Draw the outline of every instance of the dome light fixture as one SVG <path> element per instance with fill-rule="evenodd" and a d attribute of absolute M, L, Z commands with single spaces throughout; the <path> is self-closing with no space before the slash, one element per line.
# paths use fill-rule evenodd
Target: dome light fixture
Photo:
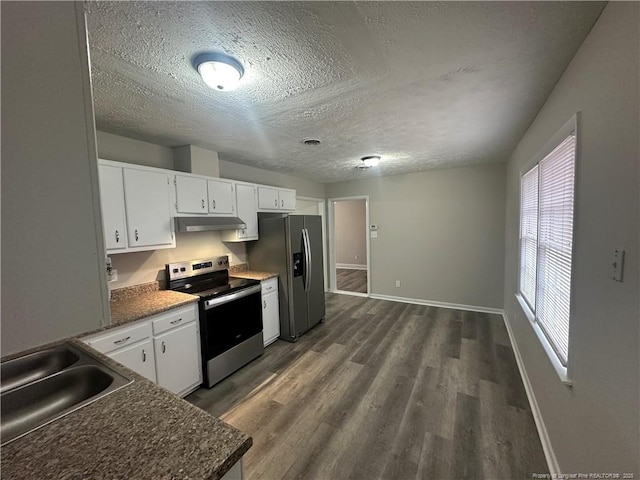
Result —
<path fill-rule="evenodd" d="M 374 167 L 378 165 L 381 159 L 381 157 L 376 155 L 372 156 L 366 156 L 361 158 L 361 159 L 366 167 L 367 168 L 369 168 Z"/>
<path fill-rule="evenodd" d="M 223 91 L 229 91 L 236 88 L 244 74 L 244 69 L 241 63 L 233 57 L 224 53 L 218 52 L 206 52 L 196 56 L 193 61 L 193 65 L 200 75 L 205 83 L 214 90 Z"/>

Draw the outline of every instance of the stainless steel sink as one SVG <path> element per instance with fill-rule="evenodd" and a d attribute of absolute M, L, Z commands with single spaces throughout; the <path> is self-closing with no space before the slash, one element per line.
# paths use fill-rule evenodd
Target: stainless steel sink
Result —
<path fill-rule="evenodd" d="M 68 343 L 3 363 L 0 367 L 2 373 L 1 416 L 0 434 L 2 445 L 29 433 L 110 393 L 129 384 L 132 380 L 88 352 Z"/>
<path fill-rule="evenodd" d="M 64 345 L 37 352 L 5 362 L 0 365 L 0 393 L 10 390 L 60 371 L 77 362 L 79 358 L 77 354 Z"/>

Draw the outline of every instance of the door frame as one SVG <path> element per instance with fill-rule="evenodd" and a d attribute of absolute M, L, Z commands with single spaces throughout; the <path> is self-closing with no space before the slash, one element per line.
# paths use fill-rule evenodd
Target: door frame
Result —
<path fill-rule="evenodd" d="M 322 218 L 322 234 L 323 256 L 323 270 L 324 276 L 325 292 L 330 291 L 329 286 L 329 277 L 327 247 L 327 220 L 326 199 L 302 196 L 296 196 L 296 199 L 309 202 L 316 202 L 319 210 L 319 214 Z"/>
<path fill-rule="evenodd" d="M 336 293 L 347 294 L 355 296 L 369 297 L 371 293 L 370 235 L 369 232 L 370 222 L 369 199 L 369 195 L 361 195 L 357 196 L 328 198 L 329 255 L 330 254 L 329 270 L 330 276 L 330 291 Z M 352 200 L 365 200 L 366 248 L 367 284 L 367 293 L 350 292 L 337 289 L 336 267 L 335 254 L 335 215 L 334 204 L 338 201 L 349 201 Z"/>

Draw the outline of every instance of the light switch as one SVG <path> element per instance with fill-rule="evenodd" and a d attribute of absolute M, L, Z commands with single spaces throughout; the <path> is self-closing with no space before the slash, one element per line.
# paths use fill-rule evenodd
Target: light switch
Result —
<path fill-rule="evenodd" d="M 624 263 L 625 251 L 621 249 L 614 249 L 614 257 L 612 265 L 613 269 L 612 278 L 619 282 L 623 282 L 623 271 Z"/>

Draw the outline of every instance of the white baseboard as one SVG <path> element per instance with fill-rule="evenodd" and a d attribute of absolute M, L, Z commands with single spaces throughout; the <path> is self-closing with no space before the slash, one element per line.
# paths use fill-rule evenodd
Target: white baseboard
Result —
<path fill-rule="evenodd" d="M 512 330 L 506 313 L 503 310 L 502 315 L 508 334 L 516 360 L 517 364 L 525 389 L 543 449 L 549 470 L 552 478 L 561 478 L 561 473 L 553 448 L 532 387 L 522 359 L 518 344 Z"/>
<path fill-rule="evenodd" d="M 368 293 L 354 292 L 347 291 L 341 290 L 331 290 L 331 293 L 341 294 L 354 296 L 363 297 L 369 297 Z"/>
<path fill-rule="evenodd" d="M 342 269 L 361 270 L 367 270 L 367 265 L 355 264 L 337 263 L 336 266 L 337 269 Z"/>
<path fill-rule="evenodd" d="M 461 310 L 473 311 L 477 312 L 498 314 L 502 314 L 504 310 L 494 308 L 461 304 L 434 301 L 393 296 L 376 294 L 370 294 L 371 298 L 407 303 L 431 306 Z"/>

